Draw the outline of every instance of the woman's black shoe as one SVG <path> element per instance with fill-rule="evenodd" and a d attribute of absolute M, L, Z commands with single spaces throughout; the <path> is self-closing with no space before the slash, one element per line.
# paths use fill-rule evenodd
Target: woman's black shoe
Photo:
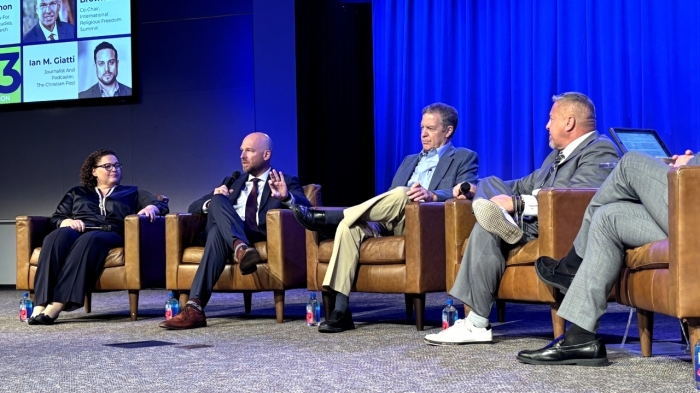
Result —
<path fill-rule="evenodd" d="M 35 319 L 36 324 L 41 325 L 53 325 L 56 318 L 52 318 L 42 313 L 37 315 L 34 319 Z"/>

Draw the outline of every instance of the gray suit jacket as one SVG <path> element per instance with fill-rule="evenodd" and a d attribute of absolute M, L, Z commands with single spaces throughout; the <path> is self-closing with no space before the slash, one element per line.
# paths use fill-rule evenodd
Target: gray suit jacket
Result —
<path fill-rule="evenodd" d="M 559 167 L 553 175 L 555 182 L 548 181 L 545 187 L 562 188 L 598 188 L 611 172 L 612 168 L 600 168 L 599 164 L 619 160 L 618 150 L 607 136 L 594 132 L 579 145 Z M 504 182 L 516 193 L 523 194 L 531 194 L 533 190 L 539 188 L 546 176 L 558 152 L 554 149 L 546 158 L 541 167 L 523 178 Z"/>
<path fill-rule="evenodd" d="M 23 42 L 48 42 L 42 30 L 39 21 L 35 26 L 25 34 L 23 38 Z M 56 23 L 60 42 L 61 41 L 75 38 L 74 30 L 74 26 L 68 23 L 62 22 L 57 20 Z"/>
<path fill-rule="evenodd" d="M 99 82 L 84 91 L 79 93 L 79 98 L 98 98 L 102 97 L 99 85 Z M 117 81 L 119 88 L 119 97 L 126 96 L 132 96 L 132 89 L 126 85 L 122 84 Z"/>
<path fill-rule="evenodd" d="M 471 183 L 476 183 L 477 179 L 478 165 L 478 156 L 476 152 L 466 148 L 456 148 L 450 143 L 440 159 L 433 175 L 428 189 L 436 194 L 438 201 L 444 201 L 452 197 L 452 190 L 455 185 L 467 181 Z M 406 156 L 398 169 L 393 179 L 390 189 L 402 186 L 406 186 L 418 163 L 420 153 Z"/>

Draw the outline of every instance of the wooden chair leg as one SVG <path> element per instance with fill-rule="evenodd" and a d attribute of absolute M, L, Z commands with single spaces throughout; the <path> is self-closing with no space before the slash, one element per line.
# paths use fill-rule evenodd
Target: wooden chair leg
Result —
<path fill-rule="evenodd" d="M 138 312 L 139 290 L 130 290 L 128 291 L 129 295 L 130 315 L 131 321 L 135 321 L 137 320 Z"/>
<path fill-rule="evenodd" d="M 694 354 L 694 344 L 700 340 L 700 318 L 690 318 L 686 320 L 688 328 L 689 336 L 688 336 L 690 348 L 691 355 L 693 358 L 693 366 L 694 366 L 693 370 L 695 370 L 696 363 L 698 360 Z"/>
<path fill-rule="evenodd" d="M 252 305 L 252 292 L 248 291 L 247 292 L 243 292 L 244 304 L 244 310 L 246 315 L 250 314 L 251 313 Z"/>
<path fill-rule="evenodd" d="M 326 291 L 322 291 L 322 297 L 324 309 L 325 319 L 328 320 L 333 309 L 334 309 L 335 305 L 335 296 L 334 296 L 330 293 Z"/>
<path fill-rule="evenodd" d="M 180 306 L 180 310 L 182 310 L 184 308 L 186 304 L 189 300 L 189 292 L 187 291 L 180 291 L 179 300 Z"/>
<path fill-rule="evenodd" d="M 275 308 L 277 323 L 282 323 L 284 318 L 284 311 L 285 291 L 283 290 L 273 290 L 274 296 Z"/>
<path fill-rule="evenodd" d="M 559 304 L 551 305 L 551 315 L 553 330 L 553 334 L 555 339 L 564 334 L 566 327 L 566 320 L 561 317 L 557 315 Z"/>
<path fill-rule="evenodd" d="M 502 323 L 505 322 L 505 316 L 506 302 L 503 300 L 496 300 L 497 318 L 498 322 Z"/>
<path fill-rule="evenodd" d="M 407 319 L 411 319 L 413 318 L 413 314 L 414 308 L 413 299 L 412 295 L 408 294 L 405 294 L 405 301 L 406 315 Z"/>
<path fill-rule="evenodd" d="M 84 308 L 86 313 L 91 313 L 91 307 L 92 293 L 87 292 L 85 295 Z"/>
<path fill-rule="evenodd" d="M 416 326 L 417 330 L 422 331 L 424 326 L 425 301 L 426 296 L 423 292 L 423 294 L 417 294 L 413 295 L 413 304 L 415 312 Z"/>
<path fill-rule="evenodd" d="M 637 308 L 637 316 L 639 332 L 640 344 L 642 356 L 648 357 L 652 356 L 652 343 L 653 333 L 654 313 L 650 311 L 644 310 Z M 693 344 L 691 341 L 691 345 Z"/>

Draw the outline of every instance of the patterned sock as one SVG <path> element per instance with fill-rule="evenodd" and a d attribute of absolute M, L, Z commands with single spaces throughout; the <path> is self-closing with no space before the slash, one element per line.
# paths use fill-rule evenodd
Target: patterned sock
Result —
<path fill-rule="evenodd" d="M 344 219 L 344 215 L 343 210 L 328 210 L 326 211 L 325 212 L 325 220 L 326 224 L 333 225 L 337 225 Z"/>
<path fill-rule="evenodd" d="M 200 312 L 204 310 L 203 309 L 201 305 L 201 301 L 200 299 L 192 298 L 194 299 L 190 299 L 186 304 L 186 305 L 190 305 L 194 307 L 200 311 Z"/>
<path fill-rule="evenodd" d="M 347 311 L 349 303 L 349 298 L 348 296 L 341 293 L 337 293 L 336 296 L 334 311 L 339 311 L 344 313 Z"/>
<path fill-rule="evenodd" d="M 581 344 L 590 342 L 595 340 L 595 333 L 586 330 L 577 325 L 572 323 L 569 328 L 565 333 L 564 338 L 564 342 L 561 344 L 567 346 Z"/>

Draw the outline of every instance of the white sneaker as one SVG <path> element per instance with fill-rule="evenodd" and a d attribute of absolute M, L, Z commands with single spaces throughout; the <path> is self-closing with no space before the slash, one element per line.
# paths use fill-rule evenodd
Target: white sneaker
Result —
<path fill-rule="evenodd" d="M 493 336 L 491 328 L 478 328 L 465 318 L 457 320 L 454 325 L 445 330 L 435 334 L 429 334 L 424 337 L 424 342 L 430 345 L 458 345 L 474 343 L 493 343 Z"/>
<path fill-rule="evenodd" d="M 480 198 L 473 201 L 472 208 L 477 222 L 487 231 L 497 235 L 506 242 L 510 244 L 515 244 L 522 238 L 523 234 L 520 228 L 515 222 L 510 214 L 504 209 L 495 203 L 486 199 Z"/>

